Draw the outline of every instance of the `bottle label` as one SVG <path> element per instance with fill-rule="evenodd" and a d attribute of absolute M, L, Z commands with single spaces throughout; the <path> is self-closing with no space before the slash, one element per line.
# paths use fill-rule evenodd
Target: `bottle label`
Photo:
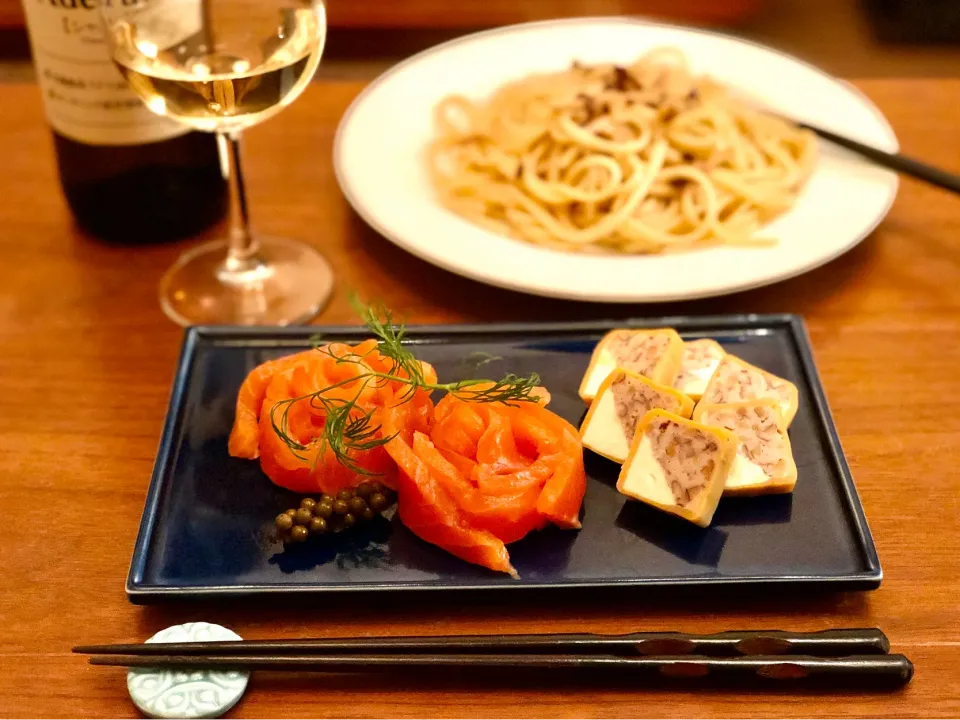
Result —
<path fill-rule="evenodd" d="M 24 7 L 38 82 L 43 94 L 47 114 L 51 124 L 58 133 L 79 142 L 95 145 L 130 145 L 161 141 L 188 133 L 190 128 L 151 112 L 129 87 L 110 58 L 96 0 L 24 0 Z"/>

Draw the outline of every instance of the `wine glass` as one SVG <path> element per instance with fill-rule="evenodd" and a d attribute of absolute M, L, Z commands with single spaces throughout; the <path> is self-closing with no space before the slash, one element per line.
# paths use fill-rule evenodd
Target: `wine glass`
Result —
<path fill-rule="evenodd" d="M 319 251 L 301 241 L 255 235 L 250 228 L 239 146 L 240 131 L 270 118 L 294 101 L 309 83 L 319 63 L 326 37 L 326 18 L 323 0 L 101 0 L 100 9 L 112 58 L 130 86 L 150 110 L 201 131 L 216 132 L 222 169 L 230 184 L 231 222 L 228 238 L 203 244 L 184 253 L 163 277 L 160 286 L 160 301 L 167 315 L 180 324 L 289 324 L 306 321 L 318 313 L 331 294 L 334 274 Z"/>

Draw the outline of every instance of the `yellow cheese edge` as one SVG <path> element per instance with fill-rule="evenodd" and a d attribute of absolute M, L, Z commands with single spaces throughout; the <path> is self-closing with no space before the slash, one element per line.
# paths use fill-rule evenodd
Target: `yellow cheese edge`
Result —
<path fill-rule="evenodd" d="M 791 424 L 798 410 L 799 404 L 799 396 L 797 387 L 791 382 L 774 374 L 747 362 L 731 353 L 727 353 L 723 361 L 731 361 L 741 366 L 758 372 L 770 378 L 774 378 L 787 386 L 788 390 L 789 400 L 786 406 L 778 401 L 781 414 L 788 428 Z M 714 389 L 718 376 L 715 372 L 700 399 L 709 396 Z M 708 403 L 712 405 L 721 403 Z"/>
<path fill-rule="evenodd" d="M 600 400 L 605 393 L 609 392 L 612 384 L 625 376 L 631 377 L 662 393 L 672 396 L 679 402 L 678 414 L 685 418 L 690 418 L 695 408 L 695 403 L 690 397 L 671 387 L 655 382 L 640 374 L 623 368 L 617 368 L 605 378 L 599 387 L 597 392 L 579 429 L 579 436 L 584 447 L 599 455 L 619 464 L 623 463 L 626 458 L 611 455 L 587 442 L 586 437 L 588 428 L 597 410 L 600 406 Z"/>
<path fill-rule="evenodd" d="M 597 365 L 601 363 L 605 347 L 616 334 L 624 332 L 632 333 L 665 334 L 672 338 L 650 380 L 666 385 L 672 386 L 679 373 L 682 362 L 683 348 L 683 341 L 674 328 L 616 328 L 606 333 L 598 342 L 591 356 L 590 361 L 579 386 L 578 393 L 584 403 L 590 404 L 597 395 L 589 391 L 591 377 Z"/>
<path fill-rule="evenodd" d="M 683 344 L 708 344 L 713 346 L 720 354 L 720 362 L 728 354 L 718 342 L 709 338 L 702 338 L 695 340 L 686 342 Z M 699 402 L 702 396 L 702 393 L 700 393 L 685 391 L 681 388 L 675 388 L 697 402 Z M 709 384 L 712 374 L 710 379 L 708 379 L 706 388 Z M 681 356 L 681 370 L 682 368 L 682 354 Z M 678 378 L 680 372 L 678 369 Z"/>
<path fill-rule="evenodd" d="M 729 403 L 699 403 L 695 409 L 693 415 L 694 420 L 702 423 L 703 415 L 713 409 L 732 409 L 765 406 L 776 412 L 778 429 L 783 438 L 788 459 L 787 464 L 787 472 L 783 475 L 769 478 L 760 483 L 736 487 L 725 487 L 723 497 L 743 497 L 776 494 L 787 494 L 794 491 L 798 477 L 798 472 L 792 450 L 792 446 L 789 436 L 787 424 L 783 416 L 781 404 L 773 398 L 763 398 L 754 400 Z"/>
<path fill-rule="evenodd" d="M 738 440 L 734 434 L 724 429 L 705 425 L 663 410 L 656 409 L 648 412 L 638 424 L 630 452 L 621 469 L 617 484 L 617 491 L 624 495 L 689 521 L 701 527 L 709 527 L 724 490 L 725 485 L 737 454 Z M 701 494 L 696 498 L 698 510 L 695 511 L 678 505 L 667 505 L 625 491 L 624 484 L 648 426 L 659 418 L 665 418 L 694 429 L 702 430 L 715 436 L 720 447 L 719 460 L 707 492 Z"/>
<path fill-rule="evenodd" d="M 792 480 L 786 477 L 782 478 L 772 479 L 770 482 L 759 485 L 753 485 L 734 488 L 725 488 L 722 494 L 723 497 L 752 497 L 768 495 L 790 494 L 795 490 L 797 477 L 795 471 Z"/>
<path fill-rule="evenodd" d="M 655 382 L 671 387 L 678 376 L 682 365 L 683 349 L 683 341 L 679 334 L 673 329 L 665 329 L 664 332 L 672 336 L 670 342 L 664 352 L 655 370 L 648 378 Z"/>

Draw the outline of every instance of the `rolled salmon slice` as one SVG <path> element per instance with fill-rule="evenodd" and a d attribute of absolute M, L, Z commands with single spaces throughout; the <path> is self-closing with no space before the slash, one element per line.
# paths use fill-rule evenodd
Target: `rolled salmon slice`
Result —
<path fill-rule="evenodd" d="M 505 493 L 484 493 L 476 487 L 445 458 L 425 435 L 418 433 L 414 437 L 413 452 L 426 466 L 432 477 L 455 503 L 460 523 L 484 531 L 493 533 L 502 543 L 507 544 L 520 539 L 532 531 L 543 527 L 547 522 L 537 510 L 536 505 L 540 490 L 539 484 L 532 482 L 505 487 Z"/>
<path fill-rule="evenodd" d="M 559 460 L 552 476 L 547 481 L 537 502 L 537 510 L 559 527 L 578 530 L 581 526 L 579 514 L 586 488 L 586 478 L 582 462 L 576 463 L 571 457 L 565 457 Z"/>
<path fill-rule="evenodd" d="M 465 524 L 459 506 L 433 472 L 429 464 L 414 451 L 414 447 L 425 447 L 425 443 L 432 445 L 426 435 L 415 427 L 416 423 L 403 417 L 407 411 L 405 404 L 384 411 L 383 431 L 394 438 L 385 446 L 399 468 L 396 484 L 398 495 L 398 514 L 404 525 L 422 539 L 441 548 L 466 561 L 517 577 L 516 571 L 509 560 L 509 554 L 504 543 L 491 533 Z M 426 429 L 429 418 L 421 417 L 421 428 Z"/>
<path fill-rule="evenodd" d="M 247 376 L 242 384 L 237 397 L 235 420 L 228 441 L 228 451 L 231 456 L 249 459 L 259 458 L 260 417 L 268 387 L 278 373 L 286 372 L 295 367 L 310 361 L 309 357 L 316 351 L 310 350 L 268 361 L 254 368 Z"/>
<path fill-rule="evenodd" d="M 402 522 L 420 538 L 443 549 L 464 560 L 516 578 L 518 574 L 510 562 L 508 552 L 504 543 L 492 533 L 464 525 L 460 519 L 457 505 L 433 476 L 426 464 L 418 458 L 413 461 L 413 466 L 405 468 L 400 472 L 397 483 L 398 497 L 398 512 Z"/>
<path fill-rule="evenodd" d="M 464 560 L 516 576 L 505 546 L 552 522 L 563 528 L 578 528 L 580 508 L 586 487 L 582 450 L 576 429 L 540 404 L 531 402 L 513 405 L 464 401 L 448 395 L 436 405 L 432 424 L 413 433 L 403 433 L 401 424 L 384 423 L 385 433 L 401 431 L 386 447 L 399 467 L 397 482 L 399 516 L 406 526 L 423 539 L 441 547 Z"/>
<path fill-rule="evenodd" d="M 341 489 L 355 486 L 371 476 L 392 487 L 396 476 L 396 466 L 383 446 L 348 451 L 349 461 L 346 465 L 329 449 L 318 457 L 329 407 L 343 408 L 347 402 L 356 405 L 351 418 L 363 419 L 369 412 L 369 426 L 374 432 L 373 437 L 383 437 L 379 432 L 384 408 L 400 405 L 406 409 L 394 415 L 397 422 L 415 421 L 430 414 L 433 406 L 427 390 L 411 388 L 403 368 L 394 367 L 394 361 L 379 352 L 377 340 L 370 339 L 353 346 L 343 343 L 335 343 L 263 363 L 250 372 L 239 390 L 235 419 L 228 443 L 231 456 L 249 459 L 259 458 L 262 470 L 275 484 L 300 493 L 334 493 Z M 436 372 L 428 363 L 420 363 L 419 371 L 427 383 L 436 383 Z M 282 427 L 287 438 L 281 437 L 277 429 Z"/>
<path fill-rule="evenodd" d="M 518 445 L 529 445 L 536 449 L 541 462 L 552 466 L 552 472 L 546 480 L 537 501 L 537 510 L 558 526 L 570 529 L 580 529 L 579 515 L 586 489 L 586 475 L 584 466 L 582 445 L 576 428 L 561 417 L 543 408 L 517 409 L 514 419 Z"/>

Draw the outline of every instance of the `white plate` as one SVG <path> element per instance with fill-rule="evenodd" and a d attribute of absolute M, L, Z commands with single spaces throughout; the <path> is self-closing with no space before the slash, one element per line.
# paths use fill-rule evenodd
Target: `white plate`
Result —
<path fill-rule="evenodd" d="M 343 117 L 335 141 L 335 168 L 341 188 L 357 212 L 375 229 L 402 248 L 442 268 L 485 283 L 539 295 L 602 302 L 656 302 L 714 296 L 769 284 L 812 270 L 847 251 L 869 234 L 888 212 L 897 191 L 898 177 L 821 141 L 819 164 L 793 209 L 769 225 L 765 234 L 780 239 L 775 248 L 716 248 L 659 256 L 585 256 L 528 245 L 479 228 L 437 204 L 424 164 L 423 150 L 434 133 L 432 109 L 446 94 L 459 93 L 475 98 L 485 97 L 506 81 L 534 72 L 565 69 L 572 61 L 629 63 L 651 47 L 669 44 L 683 49 L 696 71 L 706 72 L 776 110 L 890 152 L 899 151 L 895 134 L 878 109 L 856 89 L 794 58 L 762 46 L 713 33 L 620 18 L 596 18 L 523 24 L 478 33 L 434 47 L 392 68 L 363 91 Z"/>

